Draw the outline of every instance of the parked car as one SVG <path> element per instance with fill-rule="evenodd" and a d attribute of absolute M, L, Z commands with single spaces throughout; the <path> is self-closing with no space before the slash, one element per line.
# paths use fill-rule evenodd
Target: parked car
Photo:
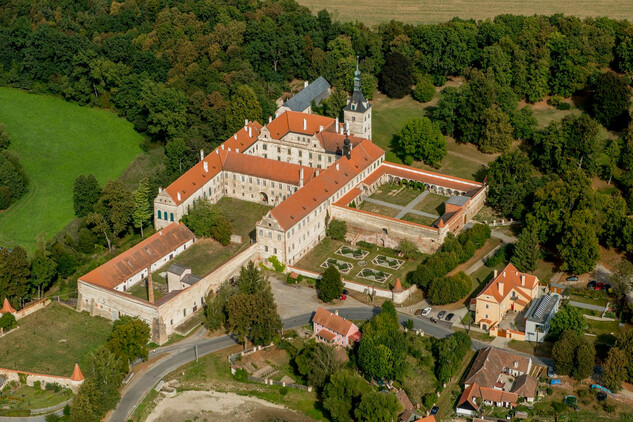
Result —
<path fill-rule="evenodd" d="M 421 316 L 425 316 L 429 315 L 432 309 L 431 307 L 426 307 L 428 308 L 424 308 L 421 313 Z"/>
<path fill-rule="evenodd" d="M 559 385 L 563 382 L 559 379 L 551 379 L 550 381 L 550 385 Z"/>
<path fill-rule="evenodd" d="M 573 282 L 578 281 L 578 277 L 576 276 L 570 276 L 566 278 L 566 281 L 571 282 Z"/>
<path fill-rule="evenodd" d="M 431 415 L 436 415 L 439 410 L 439 407 L 435 406 L 431 409 L 430 414 Z"/>
<path fill-rule="evenodd" d="M 436 323 L 438 322 L 438 319 L 434 317 L 432 317 L 430 318 L 431 322 Z"/>
<path fill-rule="evenodd" d="M 445 316 L 447 312 L 445 311 L 440 311 L 438 314 L 437 318 L 440 320 Z"/>
<path fill-rule="evenodd" d="M 553 367 L 548 367 L 547 377 L 548 376 L 550 378 L 555 378 L 556 376 L 555 372 Z"/>
<path fill-rule="evenodd" d="M 350 292 L 346 289 L 344 289 L 343 292 L 344 295 L 348 295 L 349 293 Z"/>
<path fill-rule="evenodd" d="M 340 298 L 340 300 L 346 300 L 347 297 L 346 294 L 342 294 Z"/>
<path fill-rule="evenodd" d="M 453 313 L 449 313 L 445 318 L 445 321 L 449 321 L 449 322 L 453 319 L 454 315 Z"/>
<path fill-rule="evenodd" d="M 600 282 L 599 282 L 595 285 L 595 290 L 598 290 L 599 291 L 604 289 L 604 283 Z"/>
<path fill-rule="evenodd" d="M 590 281 L 587 285 L 587 289 L 595 289 L 595 288 L 597 284 L 598 283 L 594 280 Z"/>

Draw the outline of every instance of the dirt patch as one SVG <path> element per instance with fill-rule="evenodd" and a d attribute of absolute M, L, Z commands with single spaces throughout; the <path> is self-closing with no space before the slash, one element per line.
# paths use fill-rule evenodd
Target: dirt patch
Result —
<path fill-rule="evenodd" d="M 301 415 L 286 408 L 257 398 L 242 396 L 232 393 L 223 393 L 212 391 L 186 391 L 171 398 L 163 398 L 149 416 L 146 422 L 173 422 L 187 420 L 212 421 L 220 420 L 227 422 L 236 421 L 282 421 L 295 422 L 310 420 L 305 415 Z"/>

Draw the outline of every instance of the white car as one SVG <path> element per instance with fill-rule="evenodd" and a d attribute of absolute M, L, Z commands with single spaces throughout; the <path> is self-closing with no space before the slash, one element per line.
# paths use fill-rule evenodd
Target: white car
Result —
<path fill-rule="evenodd" d="M 432 309 L 431 307 L 428 307 L 424 309 L 421 314 L 422 316 L 426 316 L 429 315 Z"/>

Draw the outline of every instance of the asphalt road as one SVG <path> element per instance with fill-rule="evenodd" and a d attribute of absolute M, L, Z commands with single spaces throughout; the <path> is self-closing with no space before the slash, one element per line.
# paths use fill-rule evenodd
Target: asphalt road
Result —
<path fill-rule="evenodd" d="M 210 338 L 201 338 L 195 341 L 155 349 L 152 355 L 167 353 L 165 357 L 156 362 L 151 368 L 135 376 L 123 392 L 117 407 L 111 415 L 108 421 L 115 422 L 126 421 L 147 393 L 165 376 L 179 367 L 196 359 L 196 345 L 198 358 L 206 355 L 237 344 L 232 336 L 225 335 L 220 337 Z M 414 323 L 414 328 L 423 330 L 425 334 L 438 338 L 444 338 L 453 333 L 449 323 L 443 322 L 432 323 L 428 318 L 399 314 L 400 323 L 404 323 L 411 318 Z M 339 315 L 349 320 L 367 320 L 380 312 L 380 308 L 364 307 L 357 308 L 345 308 L 339 309 Z M 313 312 L 283 319 L 284 330 L 310 324 Z M 473 348 L 478 351 L 491 345 L 473 339 Z M 551 365 L 551 360 L 540 358 L 525 354 L 533 359 L 536 364 Z M 331 312 L 337 308 L 330 308 Z"/>

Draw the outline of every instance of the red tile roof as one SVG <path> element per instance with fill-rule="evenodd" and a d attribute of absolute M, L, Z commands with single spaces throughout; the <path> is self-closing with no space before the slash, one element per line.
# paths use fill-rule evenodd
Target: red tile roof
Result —
<path fill-rule="evenodd" d="M 158 232 L 88 273 L 80 277 L 79 280 L 103 287 L 112 289 L 136 274 L 147 268 L 152 264 L 184 244 L 194 239 L 194 234 L 183 224 L 173 223 Z"/>
<path fill-rule="evenodd" d="M 475 410 L 479 410 L 479 406 L 475 400 L 476 397 L 484 401 L 499 402 L 497 403 L 503 402 L 510 403 L 511 406 L 515 406 L 518 401 L 518 397 L 517 394 L 500 390 L 496 390 L 491 388 L 479 386 L 477 383 L 474 383 L 467 388 L 466 388 L 460 397 L 457 406 L 459 407 L 468 402 Z"/>
<path fill-rule="evenodd" d="M 375 145 L 370 140 L 365 140 L 352 150 L 350 158 L 342 157 L 299 190 L 276 207 L 271 212 L 272 217 L 287 231 L 311 212 L 331 197 L 335 193 L 384 154 L 383 150 Z"/>
<path fill-rule="evenodd" d="M 509 263 L 503 270 L 498 273 L 497 277 L 490 281 L 479 294 L 478 297 L 485 296 L 491 296 L 499 303 L 514 290 L 525 297 L 529 301 L 533 299 L 531 296 L 531 291 L 538 283 L 538 279 L 536 276 L 526 273 L 519 272 L 517 268 L 513 264 Z M 503 289 L 503 296 L 499 292 L 499 283 L 504 282 Z M 524 282 L 525 286 L 521 286 L 521 276 L 524 276 Z"/>
<path fill-rule="evenodd" d="M 174 202 L 179 205 L 196 192 L 221 171 L 224 170 L 290 184 L 299 185 L 300 169 L 304 169 L 304 183 L 310 181 L 316 175 L 316 170 L 310 167 L 284 162 L 270 160 L 265 158 L 241 153 L 219 147 L 181 176 L 168 187 L 166 191 Z M 208 171 L 203 167 L 206 161 Z M 180 192 L 180 200 L 177 199 Z"/>
<path fill-rule="evenodd" d="M 386 162 L 381 165 L 381 168 L 384 173 L 399 177 L 402 177 L 443 187 L 468 192 L 479 189 L 484 186 L 482 183 L 474 181 L 432 172 L 390 162 Z"/>
<path fill-rule="evenodd" d="M 331 341 L 335 339 L 337 335 L 325 329 L 321 329 L 316 335 L 328 341 Z"/>
<path fill-rule="evenodd" d="M 473 364 L 464 382 L 467 385 L 476 383 L 488 387 L 492 387 L 497 381 L 504 368 L 515 370 L 524 373 L 528 372 L 530 365 L 530 358 L 503 350 L 489 347 L 483 350 L 479 351 Z"/>
<path fill-rule="evenodd" d="M 429 415 L 416 420 L 415 422 L 436 422 L 436 419 L 434 415 Z"/>
<path fill-rule="evenodd" d="M 9 313 L 15 313 L 16 311 L 10 304 L 7 298 L 5 296 L 2 309 L 0 309 L 0 314 Z"/>
<path fill-rule="evenodd" d="M 73 381 L 80 381 L 84 380 L 84 377 L 82 373 L 78 364 L 76 363 L 72 374 L 70 378 Z"/>
<path fill-rule="evenodd" d="M 332 331 L 341 335 L 346 336 L 349 332 L 351 328 L 356 326 L 352 322 L 345 319 L 335 314 L 330 312 L 323 308 L 318 308 L 313 318 L 313 323 L 316 323 Z"/>
<path fill-rule="evenodd" d="M 270 132 L 271 137 L 278 140 L 290 132 L 308 135 L 313 135 L 321 131 L 321 125 L 323 129 L 335 123 L 335 120 L 331 118 L 314 114 L 309 114 L 292 111 L 286 111 L 267 125 L 266 127 Z M 304 128 L 305 121 L 305 130 Z"/>

